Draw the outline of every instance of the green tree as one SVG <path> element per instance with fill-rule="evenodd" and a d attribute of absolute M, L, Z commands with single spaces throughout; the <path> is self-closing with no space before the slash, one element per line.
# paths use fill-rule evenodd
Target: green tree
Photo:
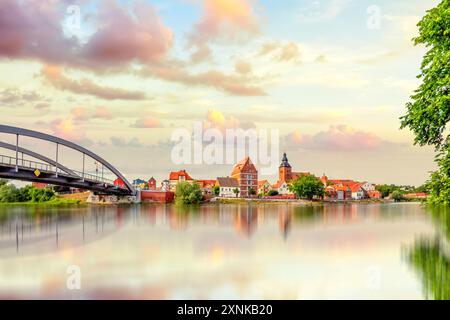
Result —
<path fill-rule="evenodd" d="M 325 189 L 323 184 L 320 179 L 312 175 L 304 176 L 298 178 L 291 182 L 289 186 L 289 190 L 294 193 L 297 197 L 302 198 L 306 198 L 311 200 L 315 197 L 323 197 L 325 193 Z"/>
<path fill-rule="evenodd" d="M 195 182 L 192 184 L 188 182 L 179 182 L 176 187 L 176 202 L 179 204 L 197 204 L 201 202 L 203 198 L 203 196 L 199 184 Z"/>
<path fill-rule="evenodd" d="M 214 186 L 212 190 L 214 195 L 219 196 L 220 192 L 220 187 L 218 186 Z"/>
<path fill-rule="evenodd" d="M 399 202 L 405 200 L 405 198 L 403 194 L 400 190 L 396 190 L 392 192 L 391 197 L 394 201 Z"/>
<path fill-rule="evenodd" d="M 249 195 L 256 195 L 257 192 L 254 188 L 250 187 L 249 190 Z"/>
<path fill-rule="evenodd" d="M 20 195 L 20 191 L 13 185 L 11 184 L 5 184 L 0 187 L 0 202 L 7 202 L 5 203 L 12 202 L 19 202 Z"/>
<path fill-rule="evenodd" d="M 433 173 L 429 181 L 431 189 L 431 201 L 437 203 L 450 204 L 450 137 L 447 126 L 450 118 L 450 0 L 442 0 L 438 6 L 428 11 L 418 24 L 419 30 L 419 36 L 414 39 L 415 45 L 421 44 L 426 46 L 428 50 L 423 59 L 421 67 L 421 72 L 418 78 L 422 79 L 422 83 L 411 97 L 412 101 L 407 103 L 407 113 L 401 119 L 401 128 L 409 128 L 415 135 L 415 144 L 422 145 L 433 145 L 437 153 L 436 160 L 438 167 L 438 171 Z"/>
<path fill-rule="evenodd" d="M 233 190 L 234 194 L 235 192 L 236 198 L 238 197 L 240 192 L 239 188 L 234 188 Z"/>
<path fill-rule="evenodd" d="M 276 190 L 271 190 L 268 192 L 268 196 L 275 196 L 279 195 L 279 192 Z"/>

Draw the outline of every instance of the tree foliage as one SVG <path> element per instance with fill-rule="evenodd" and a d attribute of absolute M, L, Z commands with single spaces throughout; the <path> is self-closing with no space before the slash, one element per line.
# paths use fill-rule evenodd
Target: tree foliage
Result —
<path fill-rule="evenodd" d="M 436 160 L 439 168 L 437 172 L 432 174 L 430 181 L 431 193 L 431 201 L 438 203 L 449 203 L 448 196 L 450 188 L 449 178 L 450 174 L 450 138 L 448 124 L 450 120 L 450 0 L 443 0 L 438 6 L 428 11 L 418 24 L 420 35 L 413 40 L 416 45 L 424 45 L 428 48 L 421 65 L 421 72 L 418 78 L 422 79 L 422 83 L 411 97 L 411 101 L 407 103 L 407 113 L 401 119 L 401 128 L 408 128 L 415 134 L 415 144 L 422 145 L 433 145 L 437 153 Z"/>
<path fill-rule="evenodd" d="M 200 187 L 198 183 L 194 183 L 192 184 L 188 182 L 179 182 L 176 187 L 176 202 L 180 204 L 197 204 L 201 202 L 203 198 L 202 192 Z"/>
<path fill-rule="evenodd" d="M 268 194 L 266 195 L 271 196 L 278 196 L 279 194 L 280 193 L 276 190 L 269 190 Z"/>
<path fill-rule="evenodd" d="M 38 189 L 30 185 L 28 185 L 22 188 L 18 188 L 12 184 L 8 184 L 0 181 L 0 202 L 6 203 L 21 202 L 46 202 L 54 199 L 55 195 L 54 191 L 50 188 Z"/>
<path fill-rule="evenodd" d="M 324 186 L 320 179 L 312 175 L 303 176 L 296 179 L 291 182 L 289 186 L 289 190 L 294 193 L 297 197 L 302 198 L 306 198 L 311 200 L 315 197 L 323 197 L 325 192 Z"/>

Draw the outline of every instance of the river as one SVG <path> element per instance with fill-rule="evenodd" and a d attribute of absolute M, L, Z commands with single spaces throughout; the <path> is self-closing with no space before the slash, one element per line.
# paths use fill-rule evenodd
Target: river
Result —
<path fill-rule="evenodd" d="M 308 207 L 290 204 L 214 204 L 195 207 L 180 207 L 172 205 L 87 206 L 54 207 L 32 206 L 0 206 L 0 298 L 15 299 L 27 298 L 62 299 L 408 299 L 449 299 L 450 290 L 449 267 L 449 212 L 426 209 L 418 203 L 360 204 L 349 204 Z"/>

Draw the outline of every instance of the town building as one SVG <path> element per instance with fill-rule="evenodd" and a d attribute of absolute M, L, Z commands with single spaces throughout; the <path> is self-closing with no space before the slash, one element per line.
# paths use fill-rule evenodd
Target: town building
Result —
<path fill-rule="evenodd" d="M 369 198 L 372 199 L 381 199 L 382 197 L 382 195 L 380 191 L 376 190 L 366 190 L 366 192 Z"/>
<path fill-rule="evenodd" d="M 206 196 L 207 195 L 212 195 L 213 191 L 213 187 L 215 186 L 216 182 L 216 180 L 196 180 L 196 183 L 198 183 L 202 191 L 202 194 Z"/>
<path fill-rule="evenodd" d="M 260 180 L 262 181 L 258 181 L 258 195 L 266 195 L 271 189 L 272 191 L 272 187 L 268 180 Z"/>
<path fill-rule="evenodd" d="M 230 177 L 218 177 L 215 185 L 219 187 L 219 197 L 230 198 L 235 198 L 240 196 L 241 189 L 238 180 L 234 178 Z"/>
<path fill-rule="evenodd" d="M 170 181 L 166 179 L 167 180 L 163 180 L 161 183 L 161 190 L 164 191 L 169 191 L 170 189 Z"/>
<path fill-rule="evenodd" d="M 141 190 L 146 189 L 147 185 L 146 181 L 141 179 L 135 179 L 134 181 L 133 179 L 133 184 L 134 188 Z"/>
<path fill-rule="evenodd" d="M 361 183 L 355 182 L 357 183 L 350 184 L 349 186 L 351 190 L 352 194 L 352 199 L 355 200 L 360 200 L 368 198 L 366 192 L 362 186 L 364 185 Z"/>
<path fill-rule="evenodd" d="M 126 186 L 124 182 L 121 178 L 116 178 L 118 179 L 115 179 L 113 183 L 115 184 L 113 185 L 120 187 L 125 188 Z"/>
<path fill-rule="evenodd" d="M 192 184 L 193 184 L 194 180 L 193 179 L 186 171 L 187 170 L 182 170 L 175 172 L 171 172 L 169 176 L 169 190 L 172 191 L 176 191 L 176 185 L 179 183 L 184 182 L 188 182 Z"/>
<path fill-rule="evenodd" d="M 277 183 L 272 186 L 272 189 L 277 191 L 279 195 L 285 195 L 294 194 L 289 190 L 289 186 L 287 182 L 285 181 L 278 181 Z"/>
<path fill-rule="evenodd" d="M 148 181 L 148 189 L 151 190 L 156 190 L 157 188 L 156 183 L 156 179 L 153 177 L 151 177 Z"/>
<path fill-rule="evenodd" d="M 232 174 L 231 172 L 231 177 L 237 180 L 238 182 L 241 197 L 249 197 L 257 194 L 258 188 L 258 172 L 255 166 L 249 157 L 246 158 L 237 163 L 233 169 Z M 251 194 L 253 190 L 254 194 Z"/>
<path fill-rule="evenodd" d="M 288 183 L 292 180 L 294 180 L 303 176 L 307 176 L 312 175 L 308 172 L 293 172 L 290 164 L 287 157 L 286 153 L 284 153 L 283 156 L 282 161 L 279 167 L 279 177 L 278 181 L 284 181 Z"/>

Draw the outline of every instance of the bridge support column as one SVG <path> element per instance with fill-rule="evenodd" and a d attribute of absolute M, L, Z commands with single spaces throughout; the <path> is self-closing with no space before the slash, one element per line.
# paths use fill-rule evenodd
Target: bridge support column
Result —
<path fill-rule="evenodd" d="M 58 176 L 58 163 L 59 147 L 59 143 L 56 143 L 56 163 L 55 172 L 57 178 Z"/>
<path fill-rule="evenodd" d="M 18 160 L 19 144 L 19 136 L 20 135 L 16 134 L 16 158 L 15 171 L 18 172 Z"/>

